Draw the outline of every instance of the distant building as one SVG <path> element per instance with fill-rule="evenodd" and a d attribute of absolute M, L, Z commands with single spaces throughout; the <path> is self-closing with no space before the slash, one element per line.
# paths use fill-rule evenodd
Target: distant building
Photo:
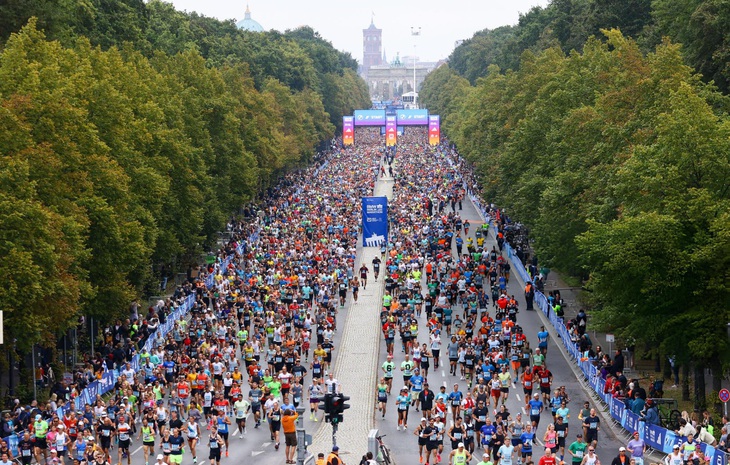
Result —
<path fill-rule="evenodd" d="M 240 29 L 249 31 L 254 32 L 264 32 L 264 28 L 256 21 L 251 18 L 251 12 L 247 3 L 244 19 L 236 23 L 236 26 Z"/>
<path fill-rule="evenodd" d="M 362 72 L 366 74 L 369 69 L 373 66 L 377 66 L 383 64 L 382 39 L 382 30 L 377 28 L 371 17 L 371 24 L 367 29 L 363 29 L 363 51 Z"/>
<path fill-rule="evenodd" d="M 363 76 L 368 85 L 371 99 L 383 101 L 391 100 L 409 92 L 417 92 L 428 74 L 442 64 L 444 60 L 437 62 L 420 62 L 417 57 L 405 56 L 402 60 L 398 54 L 392 62 L 370 67 L 367 74 Z M 414 64 L 415 66 L 415 89 L 414 86 Z"/>
<path fill-rule="evenodd" d="M 446 61 L 432 62 L 419 62 L 417 57 L 406 56 L 401 59 L 398 53 L 394 60 L 388 63 L 382 45 L 382 30 L 377 28 L 371 18 L 371 24 L 367 29 L 363 29 L 363 58 L 360 70 L 360 75 L 367 82 L 371 99 L 375 101 L 383 101 L 392 100 L 409 92 L 418 91 L 426 76 L 426 75 Z M 415 89 L 414 86 L 414 66 L 415 68 Z"/>

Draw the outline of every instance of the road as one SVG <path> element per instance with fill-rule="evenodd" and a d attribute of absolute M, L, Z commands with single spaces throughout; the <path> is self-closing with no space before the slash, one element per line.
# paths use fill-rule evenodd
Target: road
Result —
<path fill-rule="evenodd" d="M 373 410 L 369 418 L 358 418 L 366 413 L 346 410 L 344 422 L 361 422 L 364 430 L 374 424 L 381 434 L 387 435 L 385 442 L 390 448 L 397 464 L 415 464 L 419 461 L 417 439 L 413 432 L 420 419 L 421 412 L 409 411 L 408 431 L 396 430 L 395 393 L 401 384 L 397 375 L 385 418 Z M 229 456 L 222 459 L 223 464 L 252 463 L 267 465 L 284 463 L 284 444 L 277 451 L 270 438 L 267 425 L 254 429 L 249 417 L 249 429 L 243 436 L 235 428 L 231 435 Z M 553 386 L 565 386 L 571 398 L 568 443 L 572 442 L 580 428 L 577 414 L 584 401 L 590 399 L 581 387 L 569 365 L 557 348 L 561 341 L 550 340 L 547 363 L 554 376 Z M 371 386 L 374 399 L 376 381 L 380 373 L 372 373 L 370 367 L 381 365 L 385 358 L 385 345 L 381 337 L 378 354 L 358 353 L 365 363 L 342 367 L 335 365 L 334 369 L 336 373 L 346 370 L 348 374 Z M 537 344 L 536 334 L 543 324 L 538 312 L 526 312 L 521 285 L 513 275 L 507 289 L 519 301 L 521 310 L 517 320 L 534 348 Z M 605 424 L 599 439 L 597 452 L 602 463 L 608 464 L 616 454 L 621 441 L 613 436 Z M 433 390 L 442 385 L 450 391 L 455 383 L 464 391 L 466 382 L 448 373 L 448 368 L 441 366 L 429 372 L 428 381 Z M 378 299 L 381 287 L 371 284 L 368 289 L 361 291 L 361 302 L 354 305 L 350 296 L 337 321 L 346 321 L 349 313 L 363 311 L 362 301 Z M 322 422 L 321 415 L 318 422 L 310 420 L 308 410 L 300 421 L 307 433 L 321 438 L 330 436 L 331 426 Z M 513 415 L 519 412 L 525 413 L 521 385 L 512 386 L 506 406 Z M 469 234 L 473 237 L 476 226 L 480 225 L 482 220 L 473 204 L 466 199 L 460 212 L 463 219 L 469 220 L 472 226 Z M 349 465 L 357 464 L 365 450 L 355 450 L 342 442 L 345 438 L 340 440 L 342 459 Z M 144 461 L 140 442 L 132 444 L 132 465 L 142 465 Z M 541 439 L 547 426 L 552 420 L 547 409 L 543 414 L 536 437 Z M 419 343 L 427 342 L 426 318 L 424 313 L 420 318 Z M 208 446 L 199 451 L 197 465 L 208 465 Z M 336 361 L 341 343 L 342 331 L 338 330 L 334 337 Z M 394 361 L 399 368 L 404 356 L 397 345 Z M 451 449 L 447 439 L 441 463 L 448 463 L 448 454 Z M 182 465 L 189 465 L 193 463 L 191 454 L 187 450 Z M 319 440 L 317 450 L 309 450 L 313 453 L 328 452 Z M 489 247 L 496 243 L 491 234 L 488 239 Z M 302 383 L 306 387 L 311 383 L 311 375 Z M 207 432 L 203 432 L 203 443 L 207 444 Z M 540 449 L 536 446 L 535 453 L 538 458 Z M 371 356 L 377 356 L 377 360 L 370 360 Z M 344 385 L 344 390 L 347 395 L 348 386 Z"/>

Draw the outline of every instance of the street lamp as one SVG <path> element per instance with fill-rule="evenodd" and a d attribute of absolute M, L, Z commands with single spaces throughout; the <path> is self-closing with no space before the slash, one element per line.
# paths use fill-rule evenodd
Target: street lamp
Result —
<path fill-rule="evenodd" d="M 414 95 L 413 104 L 416 109 L 417 107 L 417 91 L 416 82 L 417 84 L 416 77 L 416 42 L 415 37 L 420 36 L 421 32 L 421 27 L 411 27 L 411 34 L 414 38 L 414 45 L 413 68 L 413 89 Z"/>

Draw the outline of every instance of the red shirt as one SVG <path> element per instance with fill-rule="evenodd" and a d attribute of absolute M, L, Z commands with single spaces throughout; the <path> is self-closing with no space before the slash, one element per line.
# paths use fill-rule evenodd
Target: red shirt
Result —
<path fill-rule="evenodd" d="M 539 465 L 556 465 L 556 458 L 553 456 L 548 457 L 546 456 L 542 456 L 539 461 Z"/>

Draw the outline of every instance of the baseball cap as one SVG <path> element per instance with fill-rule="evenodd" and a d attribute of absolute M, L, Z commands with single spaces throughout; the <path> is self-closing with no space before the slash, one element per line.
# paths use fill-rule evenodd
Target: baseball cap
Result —
<path fill-rule="evenodd" d="M 38 414 L 35 416 L 35 420 L 37 421 L 40 421 L 42 417 L 40 414 Z"/>
<path fill-rule="evenodd" d="M 619 450 L 619 452 L 625 452 L 626 450 L 626 448 L 624 447 L 620 447 Z"/>
<path fill-rule="evenodd" d="M 463 442 L 459 442 L 461 443 L 458 443 L 458 447 L 460 448 L 464 447 L 464 443 Z"/>
<path fill-rule="evenodd" d="M 164 458 L 163 454 L 159 454 L 157 457 L 157 460 L 164 460 Z"/>
<path fill-rule="evenodd" d="M 335 445 L 335 446 L 332 447 L 332 451 L 335 452 L 339 451 L 339 447 Z"/>
<path fill-rule="evenodd" d="M 679 445 L 677 444 L 676 443 L 673 447 L 673 449 L 679 449 Z"/>

